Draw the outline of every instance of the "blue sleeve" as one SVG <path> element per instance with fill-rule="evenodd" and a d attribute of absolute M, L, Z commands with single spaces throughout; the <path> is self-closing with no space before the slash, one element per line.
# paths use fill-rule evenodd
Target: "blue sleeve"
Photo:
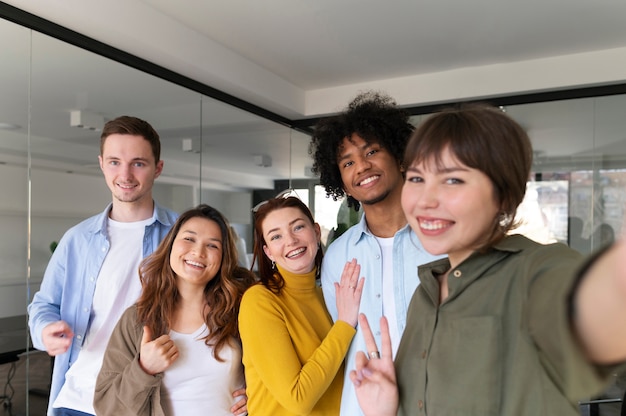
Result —
<path fill-rule="evenodd" d="M 336 296 L 334 283 L 340 281 L 341 273 L 346 260 L 339 258 L 338 254 L 340 250 L 338 250 L 336 245 L 333 249 L 333 244 L 331 244 L 326 253 L 323 260 L 321 272 L 321 282 L 322 290 L 326 307 L 333 321 L 337 321 L 338 313 L 336 303 Z"/>
<path fill-rule="evenodd" d="M 46 349 L 42 340 L 42 332 L 45 326 L 51 323 L 61 320 L 60 306 L 62 301 L 63 290 L 66 273 L 67 260 L 69 251 L 68 246 L 68 240 L 67 233 L 60 241 L 51 258 L 48 264 L 39 290 L 34 296 L 27 309 L 29 316 L 29 325 L 33 346 L 41 351 Z"/>

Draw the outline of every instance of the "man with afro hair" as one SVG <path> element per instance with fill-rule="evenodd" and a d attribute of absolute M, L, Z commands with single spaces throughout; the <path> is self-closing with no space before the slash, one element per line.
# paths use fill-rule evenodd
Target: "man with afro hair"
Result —
<path fill-rule="evenodd" d="M 361 266 L 361 275 L 366 277 L 359 310 L 367 316 L 379 346 L 380 338 L 379 318 L 384 314 L 389 322 L 394 356 L 406 323 L 406 315 L 411 297 L 418 284 L 417 266 L 437 258 L 426 252 L 408 225 L 402 210 L 400 200 L 404 177 L 402 162 L 405 147 L 414 128 L 410 123 L 408 113 L 398 107 L 392 98 L 384 94 L 370 91 L 358 95 L 341 114 L 320 120 L 315 127 L 309 151 L 314 160 L 313 171 L 320 176 L 320 183 L 334 200 L 347 197 L 348 206 L 358 210 L 363 207 L 363 215 L 359 223 L 351 227 L 329 246 L 323 260 L 321 278 L 325 303 L 333 319 L 337 319 L 334 282 L 338 282 L 345 263 L 355 257 Z M 359 327 L 346 357 L 345 376 L 340 415 L 351 416 L 362 414 L 355 395 L 353 383 L 349 382 L 348 372 L 353 369 L 356 352 L 367 350 Z"/>

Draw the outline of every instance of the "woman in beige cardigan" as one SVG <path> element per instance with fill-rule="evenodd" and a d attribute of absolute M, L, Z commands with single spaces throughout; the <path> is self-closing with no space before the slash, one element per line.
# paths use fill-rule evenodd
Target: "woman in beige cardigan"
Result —
<path fill-rule="evenodd" d="M 227 220 L 215 209 L 206 205 L 201 205 L 182 214 L 156 251 L 141 264 L 140 271 L 143 292 L 139 300 L 123 314 L 110 339 L 96 385 L 94 408 L 99 416 L 147 415 L 182 415 L 189 416 L 210 414 L 227 416 L 246 413 L 245 387 L 237 320 L 240 299 L 244 291 L 254 280 L 252 273 L 237 266 L 237 252 Z"/>

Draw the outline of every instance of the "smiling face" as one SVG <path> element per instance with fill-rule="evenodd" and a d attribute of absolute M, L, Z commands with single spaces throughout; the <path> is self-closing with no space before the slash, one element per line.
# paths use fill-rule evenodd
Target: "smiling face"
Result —
<path fill-rule="evenodd" d="M 376 142 L 368 143 L 355 133 L 349 139 L 345 138 L 338 152 L 338 164 L 345 192 L 364 205 L 372 205 L 384 200 L 393 192 L 400 192 L 403 181 L 402 173 L 398 163 L 392 155 L 383 147 Z"/>
<path fill-rule="evenodd" d="M 290 272 L 300 274 L 309 272 L 313 270 L 321 236 L 320 229 L 317 223 L 313 224 L 298 208 L 288 207 L 272 211 L 263 219 L 262 230 L 265 243 L 263 249 L 266 255 L 271 261 L 275 261 L 280 267 Z"/>
<path fill-rule="evenodd" d="M 192 217 L 182 225 L 173 242 L 170 257 L 170 265 L 177 277 L 177 284 L 180 288 L 183 283 L 203 287 L 215 277 L 221 266 L 223 253 L 223 242 L 222 235 L 219 225 L 214 221 L 200 217 Z"/>
<path fill-rule="evenodd" d="M 162 161 L 156 162 L 149 142 L 139 135 L 112 134 L 107 137 L 103 147 L 102 153 L 99 157 L 100 166 L 105 178 L 106 183 L 112 193 L 114 200 L 124 203 L 140 203 L 152 200 L 152 189 L 155 179 L 160 175 L 163 165 Z"/>
<path fill-rule="evenodd" d="M 491 180 L 480 170 L 470 168 L 463 164 L 446 148 L 443 152 L 439 166 L 431 157 L 424 163 L 415 164 L 408 167 L 404 186 L 402 192 L 402 207 L 409 224 L 418 237 L 427 251 L 435 255 L 447 254 L 453 268 L 487 242 L 492 232 L 500 209 Z"/>

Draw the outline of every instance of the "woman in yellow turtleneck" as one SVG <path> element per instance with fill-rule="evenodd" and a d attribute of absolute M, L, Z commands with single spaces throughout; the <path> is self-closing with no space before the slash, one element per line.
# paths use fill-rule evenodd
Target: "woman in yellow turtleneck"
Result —
<path fill-rule="evenodd" d="M 260 282 L 246 291 L 241 302 L 239 317 L 239 328 L 243 346 L 243 359 L 247 387 L 248 411 L 250 416 L 311 415 L 338 416 L 343 382 L 343 360 L 354 335 L 364 278 L 359 278 L 360 268 L 355 259 L 346 264 L 340 284 L 336 284 L 338 319 L 334 324 L 326 309 L 321 290 L 316 283 L 323 254 L 320 245 L 320 229 L 308 208 L 296 197 L 277 197 L 267 201 L 254 210 L 254 256 L 257 260 Z"/>

